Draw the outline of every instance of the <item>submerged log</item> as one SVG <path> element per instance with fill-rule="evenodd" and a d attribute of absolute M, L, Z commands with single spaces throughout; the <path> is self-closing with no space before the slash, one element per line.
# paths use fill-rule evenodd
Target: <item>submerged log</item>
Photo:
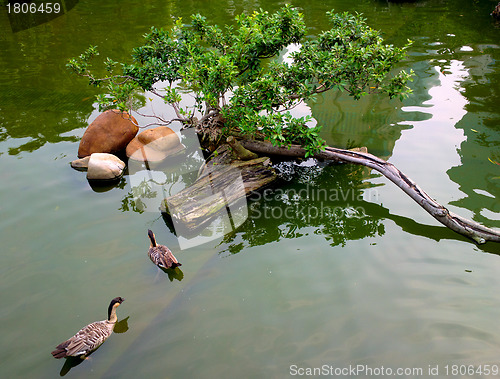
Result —
<path fill-rule="evenodd" d="M 332 160 L 362 165 L 377 170 L 400 188 L 433 217 L 442 224 L 458 233 L 470 238 L 479 244 L 489 241 L 500 242 L 500 232 L 484 226 L 474 221 L 466 219 L 451 212 L 442 205 L 438 203 L 428 195 L 412 180 L 393 165 L 386 161 L 366 152 L 347 150 L 330 147 L 326 147 L 325 150 L 318 153 L 314 157 L 319 159 Z M 306 150 L 297 145 L 293 145 L 289 148 L 283 147 L 276 147 L 269 143 L 261 141 L 249 140 L 242 140 L 241 143 L 246 149 L 259 153 L 283 155 L 293 157 L 305 157 Z"/>
<path fill-rule="evenodd" d="M 191 185 L 175 195 L 166 198 L 162 204 L 161 210 L 171 216 L 173 220 L 179 223 L 187 229 L 193 231 L 199 229 L 232 205 L 244 199 L 253 192 L 267 186 L 278 177 L 271 166 L 270 158 L 262 157 L 245 161 L 237 160 L 231 148 L 226 144 L 217 149 L 208 161 L 200 170 L 197 180 Z"/>

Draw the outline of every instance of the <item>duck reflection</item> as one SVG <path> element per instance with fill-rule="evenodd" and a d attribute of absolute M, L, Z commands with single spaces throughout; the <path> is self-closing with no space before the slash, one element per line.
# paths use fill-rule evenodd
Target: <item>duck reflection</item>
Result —
<path fill-rule="evenodd" d="M 173 282 L 174 279 L 178 281 L 181 281 L 184 277 L 183 271 L 178 267 L 174 268 L 166 269 L 160 268 L 160 270 L 166 273 L 170 282 Z"/>
<path fill-rule="evenodd" d="M 66 359 L 65 357 L 65 362 L 60 372 L 60 376 L 65 376 L 72 368 L 77 366 L 83 362 L 83 361 L 85 361 L 78 357 L 67 357 Z"/>
<path fill-rule="evenodd" d="M 114 333 L 118 333 L 119 334 L 127 332 L 129 328 L 128 324 L 128 320 L 130 316 L 127 316 L 126 318 L 122 320 L 117 322 L 114 327 Z"/>

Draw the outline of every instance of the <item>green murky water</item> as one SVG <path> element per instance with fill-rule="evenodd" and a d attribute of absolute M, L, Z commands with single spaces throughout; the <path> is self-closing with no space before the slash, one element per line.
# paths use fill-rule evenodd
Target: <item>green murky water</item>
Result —
<path fill-rule="evenodd" d="M 17 31 L 27 20 L 9 20 L 6 7 L 0 6 L 0 168 L 1 309 L 0 376 L 4 378 L 52 378 L 61 375 L 78 378 L 183 378 L 286 377 L 308 368 L 341 369 L 359 365 L 373 375 L 403 368 L 410 377 L 431 377 L 430 367 L 442 376 L 469 365 L 477 369 L 500 364 L 499 295 L 500 247 L 491 243 L 479 247 L 443 228 L 386 179 L 356 167 L 286 167 L 295 180 L 250 201 L 248 219 L 234 234 L 181 251 L 177 239 L 158 212 L 138 212 L 130 205 L 132 176 L 126 175 L 119 186 L 97 190 L 89 186 L 84 174 L 69 168 L 86 125 L 98 115 L 93 106 L 94 89 L 65 71 L 65 62 L 91 44 L 98 45 L 103 55 L 123 60 L 151 25 L 170 26 L 172 18 L 201 12 L 214 22 L 225 23 L 238 13 L 263 8 L 272 12 L 283 3 L 271 1 L 143 1 L 91 1 L 65 2 L 67 13 L 44 24 Z M 500 167 L 490 161 L 500 162 L 500 26 L 489 17 L 496 1 L 423 1 L 395 4 L 380 0 L 355 1 L 311 1 L 302 6 L 311 35 L 325 28 L 325 10 L 362 12 L 373 27 L 382 30 L 390 43 L 402 44 L 409 38 L 415 42 L 405 66 L 415 71 L 414 94 L 403 103 L 374 97 L 355 102 L 340 94 L 327 94 L 300 110 L 324 125 L 324 138 L 335 146 L 362 145 L 399 167 L 433 197 L 454 212 L 492 227 L 500 228 Z M 125 331 L 113 335 L 89 360 L 71 369 L 49 355 L 52 348 L 87 323 L 105 318 L 108 301 L 117 295 L 127 299 L 117 311 Z M 183 279 L 171 281 L 158 273 L 146 256 L 148 227 L 154 230 L 160 242 L 169 245 L 183 264 Z"/>

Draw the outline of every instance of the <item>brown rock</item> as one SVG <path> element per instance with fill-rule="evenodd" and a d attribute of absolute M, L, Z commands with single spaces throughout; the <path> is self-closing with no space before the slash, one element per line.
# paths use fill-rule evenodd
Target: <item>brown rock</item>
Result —
<path fill-rule="evenodd" d="M 137 135 L 128 145 L 126 149 L 127 156 L 131 159 L 139 161 L 144 161 L 157 162 L 162 160 L 168 156 L 176 153 L 184 148 L 175 132 L 169 128 L 164 126 L 154 128 L 145 130 Z"/>
<path fill-rule="evenodd" d="M 81 158 L 96 153 L 115 153 L 121 151 L 126 148 L 127 144 L 136 136 L 138 129 L 137 122 L 134 117 L 125 112 L 121 112 L 117 110 L 108 110 L 97 117 L 88 127 L 81 140 L 78 151 L 78 157 Z"/>

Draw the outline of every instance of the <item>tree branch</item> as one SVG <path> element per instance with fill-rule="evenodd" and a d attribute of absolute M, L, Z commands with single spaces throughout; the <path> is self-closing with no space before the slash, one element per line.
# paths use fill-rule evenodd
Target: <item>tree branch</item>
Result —
<path fill-rule="evenodd" d="M 210 118 L 217 116 L 219 114 L 219 110 L 215 109 L 216 108 L 211 108 L 208 113 L 207 113 L 203 116 L 202 116 L 198 122 L 199 126 L 200 125 L 205 121 Z"/>
<path fill-rule="evenodd" d="M 177 119 L 177 118 L 166 120 L 159 116 L 155 114 L 153 115 L 144 114 L 140 112 L 137 110 L 131 110 L 134 112 L 139 115 L 143 117 L 150 118 L 154 118 L 160 122 L 155 122 L 149 123 L 145 125 L 139 125 L 139 123 L 134 122 L 131 120 L 133 124 L 137 126 L 142 129 L 151 126 L 155 125 L 164 126 L 170 125 L 171 123 L 176 121 L 183 122 L 186 120 L 182 119 Z"/>
<path fill-rule="evenodd" d="M 371 154 L 362 152 L 341 149 L 330 147 L 326 147 L 324 151 L 320 152 L 313 156 L 316 158 L 358 164 L 377 170 L 399 187 L 433 217 L 442 224 L 456 232 L 469 238 L 480 244 L 484 243 L 488 241 L 500 242 L 500 232 L 484 226 L 474 221 L 466 219 L 449 211 L 449 210 L 431 198 L 414 182 L 392 164 Z M 306 150 L 297 145 L 292 145 L 290 148 L 274 146 L 267 142 L 248 140 L 242 140 L 241 143 L 246 149 L 259 153 L 281 155 L 292 157 L 305 157 Z"/>

